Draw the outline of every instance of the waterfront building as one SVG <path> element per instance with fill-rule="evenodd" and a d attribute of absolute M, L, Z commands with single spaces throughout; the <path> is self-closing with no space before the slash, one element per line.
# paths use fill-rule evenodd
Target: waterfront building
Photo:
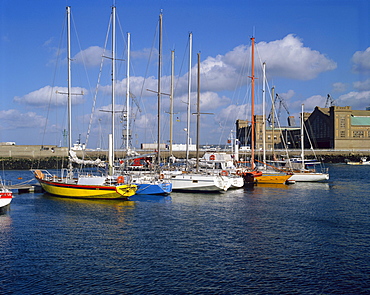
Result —
<path fill-rule="evenodd" d="M 309 148 L 320 149 L 351 150 L 370 150 L 370 110 L 354 110 L 349 106 L 342 107 L 338 106 L 332 106 L 328 108 L 323 108 L 316 106 L 312 113 L 304 112 L 305 135 L 305 148 Z M 273 126 L 266 124 L 266 150 L 284 148 L 285 145 L 290 149 L 300 148 L 300 126 Z M 236 120 L 236 134 L 242 146 L 250 146 L 251 130 L 249 122 L 244 120 Z M 256 114 L 255 119 L 255 149 L 262 149 L 263 145 L 263 130 L 264 126 L 262 116 Z"/>

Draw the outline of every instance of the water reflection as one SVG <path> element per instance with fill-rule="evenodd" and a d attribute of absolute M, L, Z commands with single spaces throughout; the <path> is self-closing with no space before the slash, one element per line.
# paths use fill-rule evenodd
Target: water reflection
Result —
<path fill-rule="evenodd" d="M 122 207 L 131 207 L 135 206 L 135 202 L 130 200 L 111 200 L 97 199 L 91 200 L 87 199 L 67 198 L 65 198 L 57 197 L 47 193 L 42 194 L 46 198 L 54 201 L 63 203 L 68 204 L 77 204 L 89 206 L 94 205 L 102 205 L 116 208 L 118 210 Z"/>

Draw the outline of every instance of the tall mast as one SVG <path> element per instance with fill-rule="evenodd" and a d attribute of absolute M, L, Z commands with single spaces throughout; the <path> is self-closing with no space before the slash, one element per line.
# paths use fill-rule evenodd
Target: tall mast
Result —
<path fill-rule="evenodd" d="M 188 167 L 189 153 L 190 132 L 190 124 L 191 104 L 191 74 L 192 54 L 192 33 L 189 33 L 189 61 L 188 80 L 188 93 L 187 112 L 187 129 L 186 148 L 186 168 Z"/>
<path fill-rule="evenodd" d="M 263 111 L 262 129 L 263 133 L 263 157 L 264 169 L 268 168 L 266 166 L 266 121 L 265 107 L 266 99 L 266 64 L 264 61 L 263 66 Z"/>
<path fill-rule="evenodd" d="M 71 44 L 70 37 L 71 39 L 70 12 L 70 6 L 66 6 L 67 14 L 67 52 L 68 82 L 68 89 L 67 93 L 68 99 L 68 152 L 71 151 L 72 145 L 72 112 L 71 114 L 72 107 L 72 103 L 71 94 L 72 96 L 71 89 Z"/>
<path fill-rule="evenodd" d="M 129 149 L 130 129 L 130 33 L 127 33 L 127 78 L 126 83 L 127 81 L 126 88 L 126 151 L 127 153 Z"/>
<path fill-rule="evenodd" d="M 252 71 L 250 78 L 251 78 L 251 162 L 251 168 L 254 169 L 255 165 L 254 160 L 255 148 L 254 143 L 255 145 L 255 127 L 254 108 L 254 93 L 255 89 L 254 62 L 254 47 L 255 39 L 253 36 L 251 39 L 252 43 L 251 47 L 252 59 L 251 63 Z"/>
<path fill-rule="evenodd" d="M 272 102 L 272 117 L 271 115 L 272 121 L 271 120 L 272 129 L 272 147 L 273 155 L 272 153 L 274 160 L 275 158 L 275 124 L 275 87 L 273 86 L 271 90 Z"/>
<path fill-rule="evenodd" d="M 302 170 L 303 170 L 305 166 L 304 159 L 304 104 L 302 104 L 301 121 L 301 152 Z"/>
<path fill-rule="evenodd" d="M 160 132 L 160 123 L 161 103 L 161 82 L 162 52 L 162 13 L 161 11 L 159 18 L 159 44 L 158 65 L 158 89 L 157 93 L 158 99 L 157 106 L 158 104 L 158 112 L 157 117 L 158 115 L 158 120 L 157 125 L 158 123 L 157 130 L 157 153 L 158 151 L 157 160 L 158 164 L 159 164 L 161 160 L 160 147 L 160 137 L 161 139 Z"/>
<path fill-rule="evenodd" d="M 200 134 L 200 53 L 197 54 L 198 60 L 197 66 L 198 64 L 197 80 L 197 120 L 196 147 L 196 172 L 198 172 L 199 168 L 199 154 Z"/>
<path fill-rule="evenodd" d="M 116 7 L 112 5 L 112 128 L 111 132 L 112 136 L 111 140 L 112 144 L 112 147 L 109 147 L 113 150 L 109 153 L 110 157 L 109 158 L 109 175 L 113 175 L 114 173 L 114 164 L 113 166 L 114 158 L 115 136 L 114 137 L 115 131 L 115 78 L 115 58 L 116 60 L 115 54 L 115 50 L 116 42 L 115 38 L 116 30 Z"/>
<path fill-rule="evenodd" d="M 169 140 L 170 146 L 170 156 L 172 156 L 173 140 L 173 122 L 174 98 L 174 53 L 175 53 L 173 49 L 171 52 L 171 77 L 170 96 L 170 142 Z"/>

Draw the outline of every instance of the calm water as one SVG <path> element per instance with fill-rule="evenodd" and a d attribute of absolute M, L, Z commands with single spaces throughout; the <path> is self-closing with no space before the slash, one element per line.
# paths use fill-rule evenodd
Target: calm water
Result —
<path fill-rule="evenodd" d="M 260 186 L 217 194 L 173 194 L 169 197 L 137 197 L 132 201 L 86 201 L 55 198 L 44 194 L 16 194 L 7 213 L 0 216 L 0 249 L 1 253 L 0 278 L 0 294 L 7 294 L 279 294 L 370 294 L 370 288 L 370 167 L 355 167 L 337 164 L 330 166 L 331 180 L 326 184 L 297 184 L 285 187 L 274 187 Z M 29 171 L 5 171 L 5 178 L 18 182 L 17 177 L 32 178 Z"/>

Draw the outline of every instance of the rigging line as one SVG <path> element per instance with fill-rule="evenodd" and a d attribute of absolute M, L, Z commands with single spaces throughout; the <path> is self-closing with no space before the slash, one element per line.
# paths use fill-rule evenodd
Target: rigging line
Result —
<path fill-rule="evenodd" d="M 157 32 L 159 29 L 159 22 L 157 22 L 157 24 L 154 36 L 152 43 L 151 49 L 149 55 L 148 63 L 147 64 L 145 73 L 143 81 L 141 88 L 140 95 L 140 99 L 143 100 L 143 94 L 145 86 L 145 83 L 148 75 L 149 69 L 149 65 L 152 57 L 154 45 L 157 36 Z M 145 127 L 144 130 L 144 137 L 146 140 L 146 133 L 148 128 L 147 125 L 147 120 L 144 120 Z M 144 111 L 144 115 L 147 116 L 148 114 L 144 103 L 142 103 Z M 150 131 L 151 137 L 152 135 L 152 139 L 154 142 L 154 138 L 153 129 L 151 125 Z"/>
<path fill-rule="evenodd" d="M 84 68 L 87 79 L 87 82 L 90 90 L 92 88 L 90 80 L 88 76 L 88 73 L 85 60 L 85 55 L 83 54 L 81 54 L 82 60 L 82 61 Z M 77 30 L 75 26 L 74 17 L 73 19 L 73 15 L 71 12 L 72 21 L 75 33 L 77 38 L 77 42 L 81 53 L 82 52 L 83 52 L 81 46 L 80 39 Z M 86 143 L 87 146 L 87 137 L 85 141 Z M 83 155 L 83 159 L 85 155 L 85 153 L 84 152 Z"/>
<path fill-rule="evenodd" d="M 90 138 L 91 128 L 92 124 L 95 113 L 96 104 L 98 91 L 99 89 L 102 72 L 102 70 L 104 62 L 104 58 L 108 42 L 109 37 L 109 33 L 112 20 L 112 16 L 111 15 L 110 20 L 108 25 L 108 29 L 107 31 L 105 40 L 104 49 L 101 61 L 100 68 L 98 76 L 98 80 L 96 85 L 95 92 L 93 100 L 92 109 L 91 111 L 89 124 L 87 133 L 86 138 L 86 146 L 88 146 L 89 136 Z"/>
<path fill-rule="evenodd" d="M 243 83 L 243 77 L 248 76 L 248 72 L 250 72 L 250 66 L 249 62 L 250 58 L 250 55 L 247 55 L 241 68 L 239 73 L 237 82 L 235 86 L 234 90 L 239 89 L 239 93 L 237 96 L 234 91 L 232 102 L 233 102 L 235 97 L 240 97 L 240 93 L 242 89 Z M 247 87 L 246 91 L 243 96 L 242 104 L 238 104 L 241 105 L 239 106 L 246 105 L 248 96 L 248 91 L 250 91 L 250 87 L 248 83 L 249 80 L 247 80 L 246 87 Z M 221 129 L 221 133 L 219 139 L 219 145 L 221 144 L 222 136 L 223 138 L 227 125 L 228 124 L 220 125 Z M 243 110 L 243 108 L 239 107 L 235 116 L 234 114 L 234 119 L 237 119 L 240 115 L 240 114 Z M 231 113 L 229 112 L 226 117 L 225 123 L 226 122 L 228 122 L 230 117 Z M 227 130 L 231 129 L 229 127 Z"/>
<path fill-rule="evenodd" d="M 63 21 L 62 30 L 60 37 L 58 49 L 57 53 L 57 57 L 55 66 L 54 73 L 52 81 L 52 87 L 51 85 L 49 100 L 47 108 L 47 113 L 44 128 L 41 143 L 42 141 L 42 145 L 44 145 L 45 139 L 46 131 L 48 124 L 51 107 L 54 91 L 56 78 L 56 74 L 58 66 L 60 59 L 61 48 L 62 44 L 62 40 L 63 38 L 66 25 L 66 21 L 67 15 L 65 15 L 65 17 Z"/>

